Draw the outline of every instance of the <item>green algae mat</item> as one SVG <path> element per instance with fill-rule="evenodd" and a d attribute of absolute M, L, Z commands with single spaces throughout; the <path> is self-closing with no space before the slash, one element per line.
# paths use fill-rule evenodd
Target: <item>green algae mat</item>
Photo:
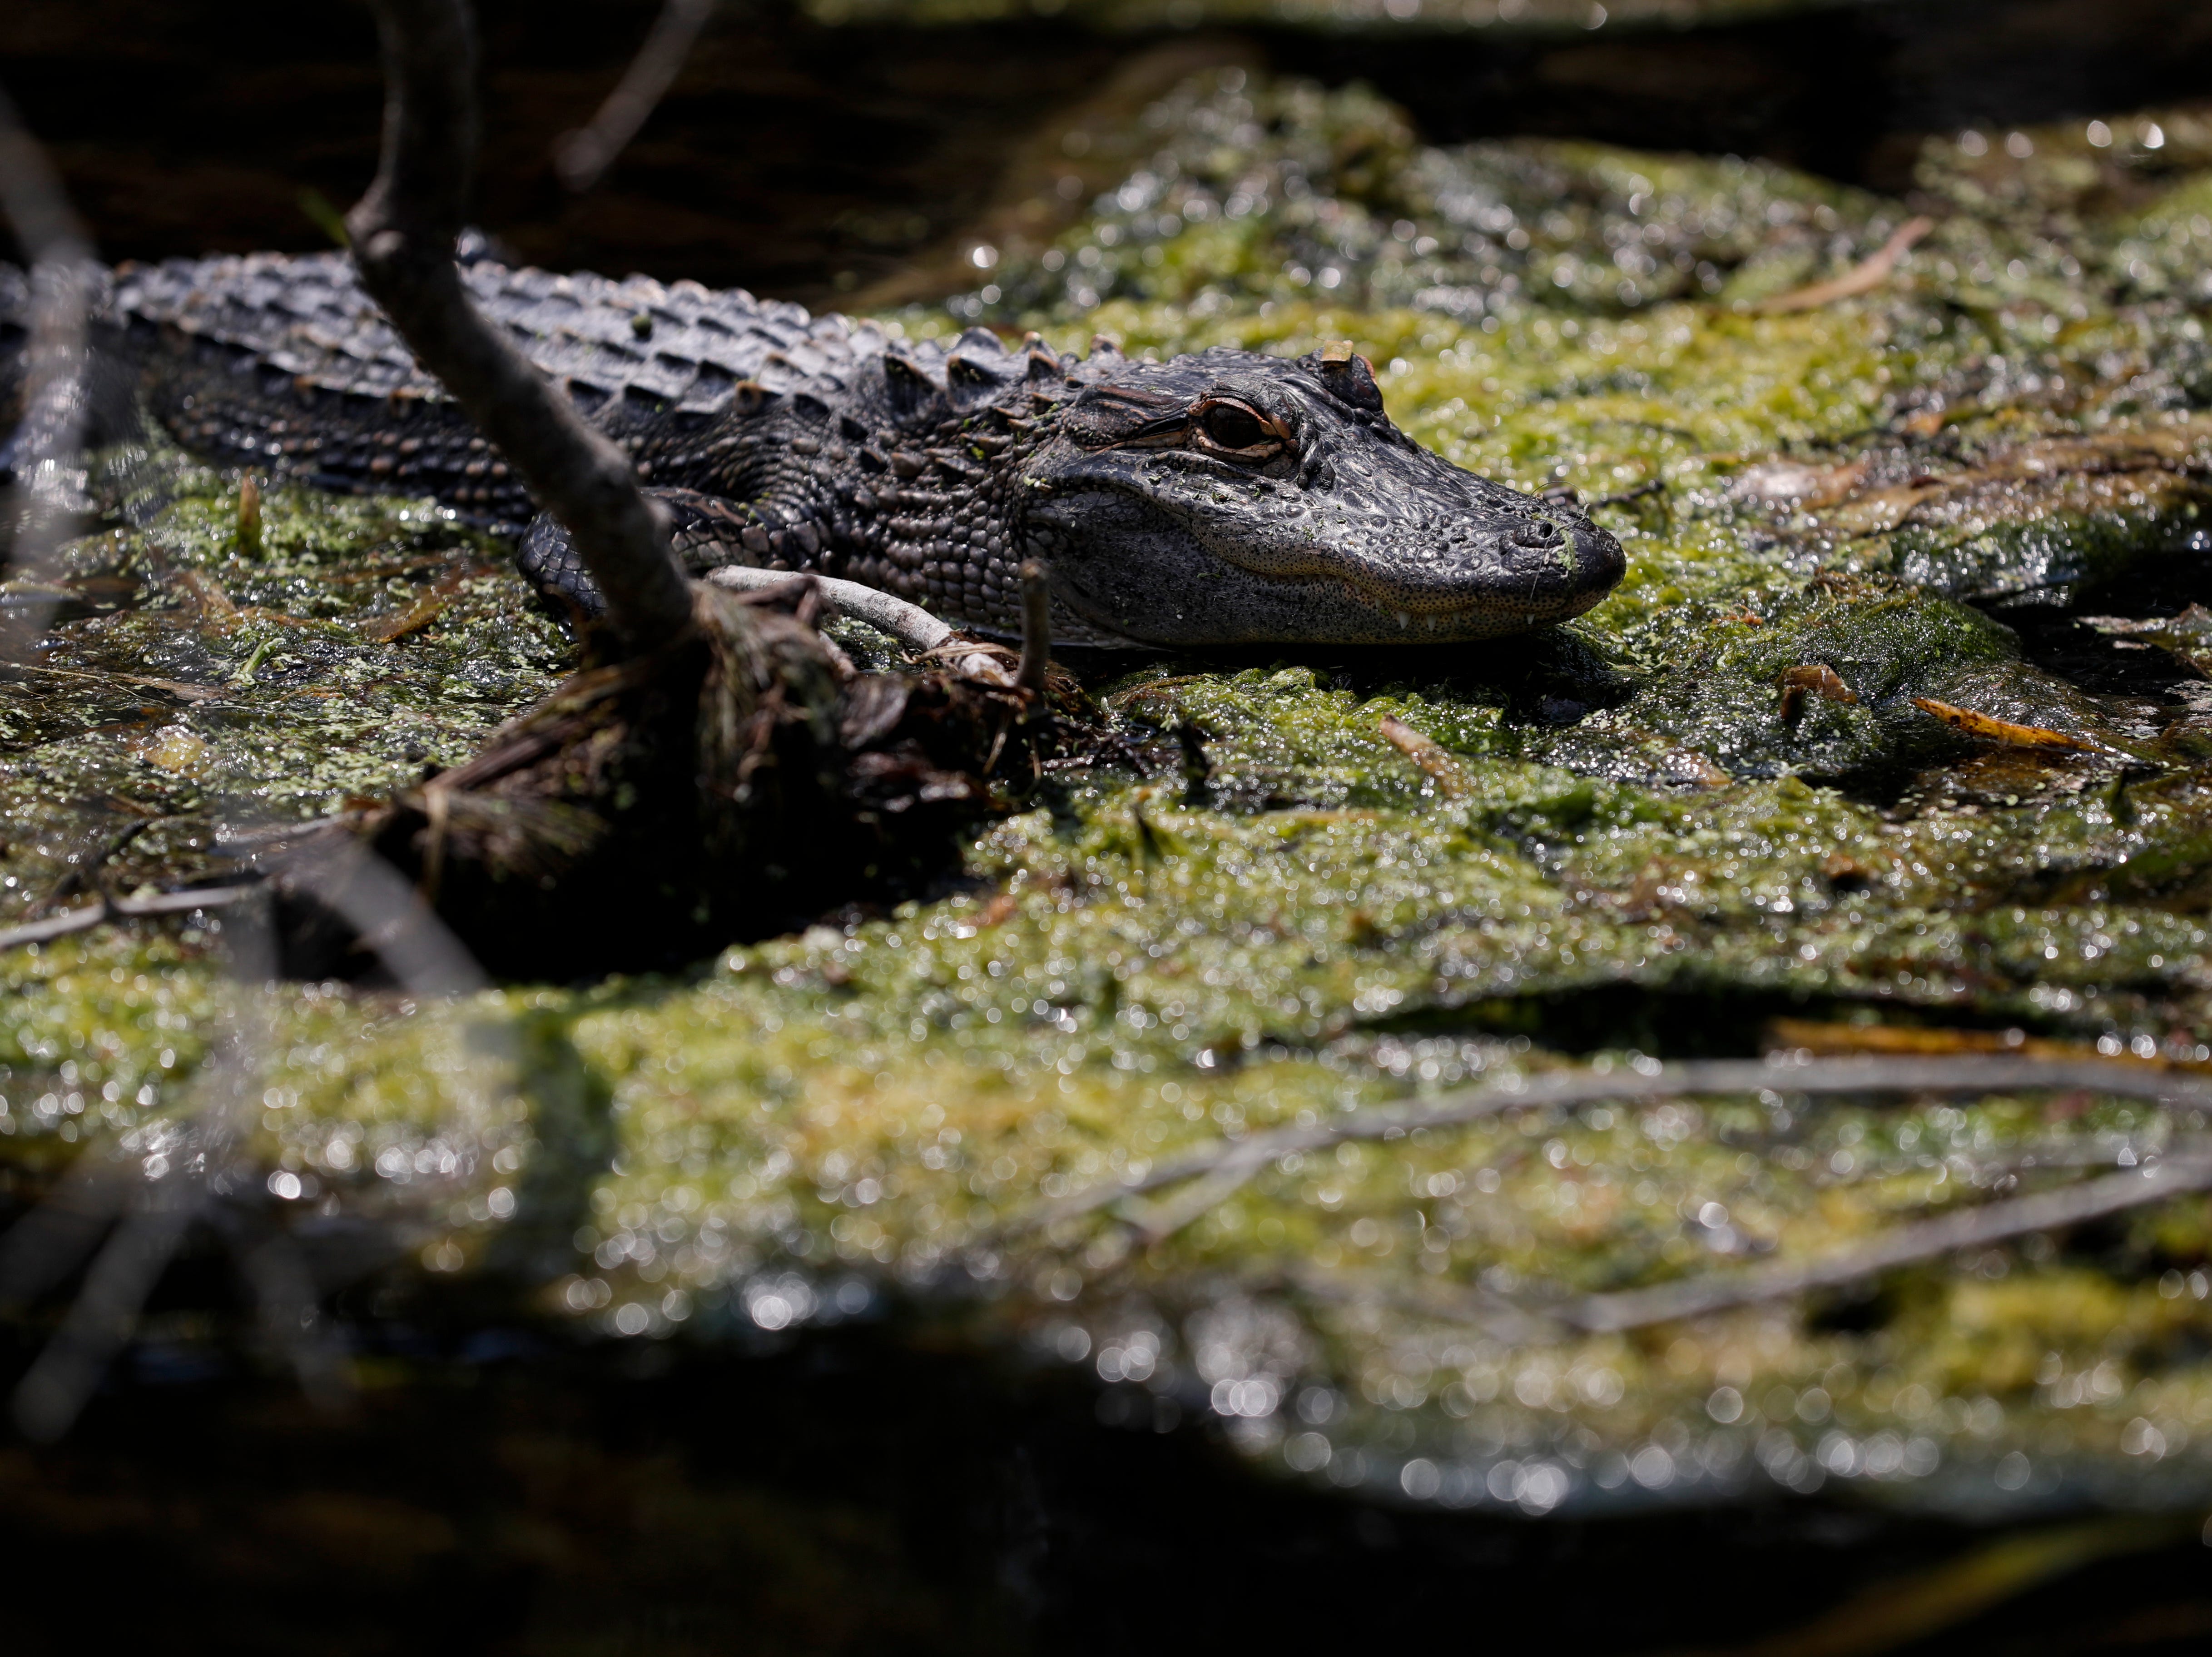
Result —
<path fill-rule="evenodd" d="M 104 894 L 118 905 L 245 868 L 267 836 L 449 766 L 557 680 L 570 648 L 489 544 L 428 506 L 276 491 L 242 524 L 237 482 L 153 447 L 103 456 L 87 483 L 106 516 L 52 576 L 0 595 L 51 620 L 37 663 L 0 674 L 0 1154 L 15 1179 L 127 1193 L 186 1176 L 308 1239 L 363 1226 L 415 1271 L 475 1276 L 610 1339 L 775 1342 L 824 1322 L 896 1315 L 932 1343 L 1094 1374 L 1103 1419 L 1161 1425 L 1201 1412 L 1269 1475 L 1417 1502 L 1545 1514 L 1821 1489 L 1966 1514 L 2212 1502 L 2212 1209 L 2203 1197 L 2212 1063 L 2212 618 L 2211 125 L 2184 113 L 1931 140 L 1902 202 L 1753 163 L 1522 141 L 1426 148 L 1387 103 L 1229 70 L 1195 79 L 1143 114 L 1142 162 L 1050 241 L 975 249 L 976 289 L 890 318 L 913 333 L 988 325 L 1163 353 L 1224 343 L 1289 353 L 1346 338 L 1372 359 L 1399 423 L 1455 460 L 1523 487 L 1572 486 L 1630 551 L 1621 589 L 1571 627 L 1488 646 L 1078 663 L 1137 752 L 1183 752 L 1176 774 L 1062 771 L 975 836 L 958 879 L 887 912 L 844 912 L 668 977 L 489 988 L 455 998 L 264 979 L 247 902 L 29 940 L 24 930 Z M 1911 1228 L 2135 1179 L 2166 1192 L 1820 1276 Z M 1823 1055 L 1984 1054 L 2015 1091 L 1837 1090 Z M 1771 1049 L 1795 1059 L 1669 1091 L 1661 1063 Z M 2023 1087 L 2025 1065 L 2130 1060 L 2136 1084 Z M 1718 1288 L 1681 1316 L 1615 1315 L 1669 1285 Z"/>

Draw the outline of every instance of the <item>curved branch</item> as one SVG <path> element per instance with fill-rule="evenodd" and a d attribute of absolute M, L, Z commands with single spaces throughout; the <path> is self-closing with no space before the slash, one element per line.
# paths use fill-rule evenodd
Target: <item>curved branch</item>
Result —
<path fill-rule="evenodd" d="M 671 86 L 716 4 L 716 0 L 666 0 L 643 46 L 612 92 L 585 127 L 562 135 L 554 147 L 555 174 L 568 190 L 580 194 L 593 186 L 639 131 Z"/>
<path fill-rule="evenodd" d="M 788 587 L 795 581 L 812 580 L 823 603 L 834 613 L 862 622 L 921 653 L 939 649 L 955 637 L 956 629 L 927 611 L 886 592 L 844 579 L 735 565 L 714 569 L 703 578 L 709 583 L 738 592 L 767 591 Z"/>
<path fill-rule="evenodd" d="M 2193 1148 L 2144 1167 L 2011 1198 L 1959 1209 L 1894 1226 L 1861 1244 L 1808 1259 L 1771 1261 L 1749 1269 L 1711 1272 L 1629 1290 L 1516 1301 L 1480 1287 L 1355 1279 L 1301 1264 L 1288 1269 L 1282 1280 L 1314 1298 L 1340 1302 L 1381 1301 L 1422 1318 L 1474 1326 L 1516 1345 L 1557 1343 L 1575 1335 L 1621 1332 L 1772 1301 L 1863 1281 L 1894 1268 L 2106 1216 L 2175 1197 L 2212 1189 L 2212 1151 Z"/>
<path fill-rule="evenodd" d="M 100 277 L 90 241 L 44 150 L 22 123 L 12 101 L 0 90 L 0 209 L 20 243 L 28 267 L 24 320 L 31 334 L 23 358 L 22 416 L 15 431 L 0 441 L 0 459 L 15 479 L 0 511 L 0 551 L 17 575 L 43 576 L 73 530 L 78 512 L 76 480 L 88 398 L 87 326 Z M 0 656 L 20 657 L 41 634 L 52 606 L 44 602 L 15 620 L 0 640 Z"/>
<path fill-rule="evenodd" d="M 1535 1314 L 1587 1332 L 1609 1332 L 1647 1326 L 1844 1284 L 1907 1264 L 2100 1217 L 2171 1197 L 2212 1188 L 2212 1156 L 2196 1154 L 1910 1222 L 1885 1232 L 1857 1247 L 1810 1260 L 1771 1262 L 1747 1270 L 1713 1274 L 1636 1289 L 1589 1295 L 1555 1306 L 1527 1308 Z"/>
<path fill-rule="evenodd" d="M 624 650 L 633 655 L 666 643 L 691 626 L 690 589 L 669 551 L 665 524 L 639 490 L 632 464 L 477 312 L 464 287 L 453 253 L 464 219 L 477 142 L 475 29 L 465 0 L 375 0 L 388 79 L 383 148 L 378 177 L 346 221 L 362 281 L 423 366 L 434 374 L 543 503 L 568 527 Z"/>
<path fill-rule="evenodd" d="M 2053 1060 L 2008 1055 L 1832 1060 L 1792 1054 L 1763 1059 L 1698 1061 L 1660 1067 L 1648 1073 L 1571 1069 L 1504 1080 L 1423 1104 L 1357 1113 L 1334 1122 L 1279 1129 L 1219 1141 L 1133 1179 L 1103 1182 L 1014 1221 L 1015 1229 L 1045 1228 L 1187 1179 L 1217 1174 L 1213 1202 L 1223 1199 L 1274 1157 L 1358 1141 L 1394 1138 L 1416 1129 L 1466 1125 L 1515 1109 L 1771 1091 L 1814 1095 L 1859 1093 L 1991 1093 L 2081 1089 L 2108 1095 L 2212 1107 L 2212 1085 L 2125 1060 Z"/>

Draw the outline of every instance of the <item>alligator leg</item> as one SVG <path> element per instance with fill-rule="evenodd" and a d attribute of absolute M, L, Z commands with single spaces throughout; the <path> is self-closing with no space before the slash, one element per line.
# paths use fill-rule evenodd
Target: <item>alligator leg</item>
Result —
<path fill-rule="evenodd" d="M 747 545 L 746 531 L 766 547 L 761 517 L 744 504 L 691 490 L 671 488 L 642 491 L 668 517 L 672 547 L 686 572 L 696 577 L 714 569 L 736 565 L 775 567 L 758 548 Z M 517 552 L 517 564 L 523 576 L 557 607 L 573 606 L 587 618 L 603 614 L 605 602 L 586 573 L 565 528 L 549 514 L 541 514 L 530 523 Z"/>

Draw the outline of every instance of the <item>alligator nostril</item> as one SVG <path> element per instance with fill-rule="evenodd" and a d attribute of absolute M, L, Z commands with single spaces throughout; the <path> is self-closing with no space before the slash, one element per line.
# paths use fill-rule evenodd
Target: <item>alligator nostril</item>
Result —
<path fill-rule="evenodd" d="M 1516 545 L 1533 549 L 1553 548 L 1560 545 L 1565 537 L 1558 526 L 1547 521 L 1536 520 L 1517 522 L 1510 531 L 1510 538 Z"/>

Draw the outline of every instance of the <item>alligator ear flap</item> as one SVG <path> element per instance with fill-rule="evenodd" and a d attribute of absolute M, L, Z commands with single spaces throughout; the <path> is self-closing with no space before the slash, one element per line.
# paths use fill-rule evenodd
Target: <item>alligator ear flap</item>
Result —
<path fill-rule="evenodd" d="M 882 358 L 889 400 L 894 414 L 902 418 L 920 411 L 937 397 L 939 389 L 919 364 L 907 356 L 887 351 Z"/>
<path fill-rule="evenodd" d="M 1304 360 L 1331 394 L 1351 407 L 1381 413 L 1384 403 L 1370 365 L 1365 358 L 1355 352 L 1348 341 L 1331 342 Z"/>

